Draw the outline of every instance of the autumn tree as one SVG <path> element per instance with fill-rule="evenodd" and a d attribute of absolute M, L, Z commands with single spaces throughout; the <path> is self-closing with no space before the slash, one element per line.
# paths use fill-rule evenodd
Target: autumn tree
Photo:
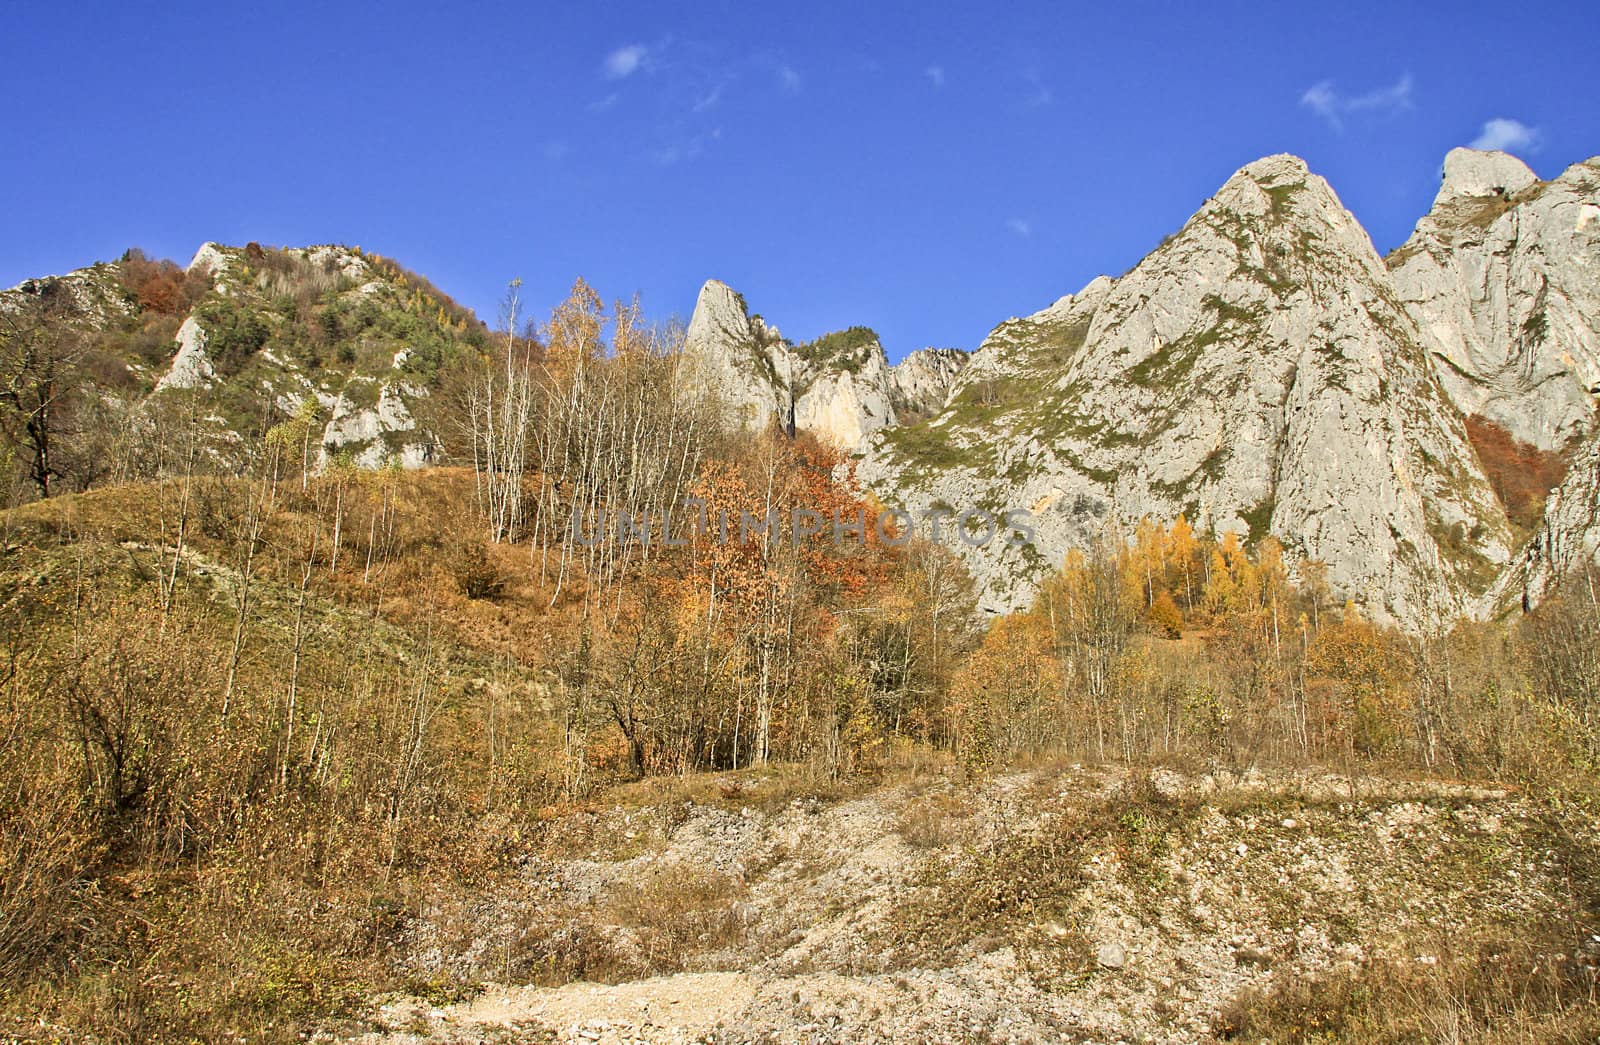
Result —
<path fill-rule="evenodd" d="M 1373 756 L 1381 753 L 1397 740 L 1396 726 L 1402 719 L 1404 704 L 1400 657 L 1389 637 L 1362 617 L 1353 603 L 1347 603 L 1341 619 L 1336 623 L 1322 627 L 1312 639 L 1306 653 L 1307 668 L 1322 692 L 1321 725 L 1335 741 L 1342 741 L 1348 753 Z"/>
<path fill-rule="evenodd" d="M 84 399 L 78 368 L 84 354 L 81 340 L 72 324 L 73 305 L 70 290 L 59 280 L 41 280 L 17 307 L 0 312 L 0 437 L 21 475 L 38 497 L 49 498 L 65 480 L 82 489 L 93 481 L 101 462 L 74 455 L 71 441 L 77 433 Z"/>
<path fill-rule="evenodd" d="M 1069 551 L 1063 571 L 1045 582 L 1033 610 L 1045 618 L 1060 670 L 1064 706 L 1080 696 L 1087 704 L 1092 731 L 1092 747 L 1101 758 L 1105 755 L 1110 706 L 1116 685 L 1119 663 L 1135 633 L 1139 610 L 1136 589 L 1129 589 L 1124 568 L 1128 561 L 1127 545 L 1113 532 L 1105 533 L 1087 552 Z"/>

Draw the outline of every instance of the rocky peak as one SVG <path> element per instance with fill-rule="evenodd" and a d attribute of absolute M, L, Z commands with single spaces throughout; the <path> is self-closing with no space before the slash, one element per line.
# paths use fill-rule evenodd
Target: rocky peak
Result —
<path fill-rule="evenodd" d="M 198 248 L 186 269 L 190 273 L 198 272 L 213 276 L 219 275 L 225 271 L 229 260 L 227 255 L 217 243 L 207 241 Z"/>
<path fill-rule="evenodd" d="M 751 316 L 743 296 L 723 282 L 712 280 L 703 285 L 685 337 L 684 352 L 696 365 L 702 381 L 729 409 L 737 424 L 758 430 L 776 419 L 786 428 L 810 432 L 842 449 L 855 450 L 873 431 L 898 422 L 901 412 L 920 414 L 938 407 L 967 356 L 958 350 L 924 350 L 891 368 L 877 334 L 863 327 L 852 327 L 794 346 L 761 316 Z"/>
<path fill-rule="evenodd" d="M 759 317 L 752 318 L 742 295 L 723 282 L 712 279 L 703 284 L 685 336 L 683 354 L 695 364 L 702 387 L 721 400 L 734 422 L 748 429 L 762 429 L 775 419 L 787 429 L 793 426 L 791 358 L 780 334 Z"/>
<path fill-rule="evenodd" d="M 728 345 L 742 345 L 753 342 L 753 324 L 742 295 L 722 281 L 713 279 L 705 282 L 698 295 L 686 336 L 687 343 L 698 348 Z"/>
<path fill-rule="evenodd" d="M 1291 154 L 1277 154 L 1257 160 L 1239 169 L 1219 189 L 1214 198 L 1220 205 L 1250 211 L 1259 211 L 1264 201 L 1262 194 L 1266 190 L 1282 186 L 1301 187 L 1314 177 L 1302 159 Z M 1324 188 L 1326 183 L 1317 178 Z"/>
<path fill-rule="evenodd" d="M 1463 197 L 1508 196 L 1537 182 L 1537 176 L 1525 163 L 1516 157 L 1502 151 L 1484 151 L 1459 147 L 1451 150 L 1444 161 L 1442 183 L 1434 202 L 1435 206 Z"/>
<path fill-rule="evenodd" d="M 1446 159 L 1444 183 L 1433 206 L 1404 245 L 1387 258 L 1397 291 L 1432 341 L 1439 376 L 1454 403 L 1464 413 L 1485 416 L 1521 439 L 1547 450 L 1562 450 L 1586 432 L 1596 412 L 1591 391 L 1600 380 L 1600 247 L 1600 165 L 1576 164 L 1552 181 L 1539 182 L 1520 160 L 1505 154 L 1456 149 Z"/>
<path fill-rule="evenodd" d="M 1038 313 L 997 326 L 959 377 L 944 409 L 924 425 L 887 430 L 872 440 L 860 474 L 888 501 L 917 512 L 943 504 L 962 509 L 996 504 L 1032 512 L 1036 534 L 1032 548 L 959 549 L 980 579 L 989 608 L 1010 609 L 1027 603 L 1035 577 L 1112 527 L 1128 532 L 1145 516 L 1167 524 L 1181 514 L 1202 529 L 1280 538 L 1294 561 L 1320 560 L 1334 586 L 1382 617 L 1409 621 L 1450 616 L 1481 591 L 1481 578 L 1509 559 L 1506 525 L 1456 416 L 1431 373 L 1423 336 L 1401 305 L 1370 239 L 1327 184 L 1292 156 L 1272 156 L 1242 168 L 1178 232 L 1120 280 L 1100 280 Z"/>

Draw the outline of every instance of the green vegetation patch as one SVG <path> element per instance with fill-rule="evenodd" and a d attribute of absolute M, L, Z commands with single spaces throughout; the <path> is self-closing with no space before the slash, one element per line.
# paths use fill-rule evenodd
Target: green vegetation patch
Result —
<path fill-rule="evenodd" d="M 799 358 L 812 365 L 826 365 L 853 374 L 858 372 L 867 360 L 871 346 L 880 343 L 875 331 L 863 326 L 852 326 L 843 330 L 826 334 L 812 341 L 795 346 L 794 351 Z"/>

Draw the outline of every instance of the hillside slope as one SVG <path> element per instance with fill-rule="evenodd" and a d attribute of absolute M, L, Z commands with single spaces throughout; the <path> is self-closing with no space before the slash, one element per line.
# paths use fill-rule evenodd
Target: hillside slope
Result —
<path fill-rule="evenodd" d="M 371 1016 L 381 1029 L 345 1040 L 385 1043 L 545 1040 L 563 1042 L 1217 1041 L 1291 1039 L 1297 1021 L 1345 1027 L 1350 1041 L 1442 1017 L 1469 1026 L 1494 960 L 1483 955 L 1521 927 L 1516 976 L 1545 940 L 1536 926 L 1553 912 L 1580 851 L 1523 801 L 1498 789 L 1324 776 L 1139 773 L 1074 769 L 1009 775 L 977 788 L 892 786 L 829 807 L 803 801 L 768 809 L 723 799 L 609 807 L 551 826 L 560 846 L 527 861 L 520 878 L 488 897 L 443 898 L 411 937 L 407 959 L 427 975 L 490 980 L 475 998 L 445 1007 L 415 998 L 380 998 Z M 1459 996 L 1429 1010 L 1408 993 L 1434 975 L 1458 985 Z M 554 986 L 526 981 L 555 971 Z"/>
<path fill-rule="evenodd" d="M 30 280 L 0 294 L 0 312 L 22 328 L 47 330 L 56 339 L 60 354 L 82 367 L 95 391 L 113 408 L 101 422 L 124 431 L 128 442 L 151 438 L 162 413 L 186 415 L 218 462 L 232 462 L 269 427 L 306 409 L 321 438 L 312 440 L 319 454 L 344 453 L 368 468 L 392 461 L 414 468 L 432 459 L 436 437 L 419 425 L 416 414 L 441 369 L 460 352 L 481 350 L 486 335 L 482 324 L 426 281 L 388 260 L 351 247 L 325 246 L 285 249 L 228 247 L 207 243 L 182 273 L 133 253 L 116 263 L 102 263 L 62 276 Z"/>

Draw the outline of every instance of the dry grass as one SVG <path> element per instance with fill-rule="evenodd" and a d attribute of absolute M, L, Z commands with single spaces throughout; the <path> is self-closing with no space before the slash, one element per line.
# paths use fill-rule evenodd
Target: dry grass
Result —
<path fill-rule="evenodd" d="M 1479 1045 L 1546 1045 L 1559 1042 L 1588 1045 L 1600 1037 L 1600 997 L 1595 986 L 1600 953 L 1571 949 L 1575 941 L 1552 934 L 1539 939 L 1520 934 L 1467 940 L 1444 938 L 1408 943 L 1417 956 L 1379 958 L 1317 979 L 1285 982 L 1265 992 L 1248 992 L 1235 999 L 1219 1017 L 1215 1029 L 1222 1041 L 1320 1042 L 1371 1045 L 1416 1042 L 1475 1043 Z"/>
<path fill-rule="evenodd" d="M 909 799 L 898 813 L 897 830 L 907 844 L 920 849 L 942 849 L 952 844 L 968 833 L 975 810 L 969 798 L 956 792 L 945 791 L 924 793 Z"/>
<path fill-rule="evenodd" d="M 302 548 L 311 532 L 331 544 L 330 518 L 306 497 L 287 492 L 257 543 L 252 593 L 228 716 L 220 713 L 233 640 L 246 482 L 208 479 L 197 493 L 186 568 L 175 605 L 159 607 L 160 504 L 171 513 L 176 485 L 123 487 L 26 506 L 0 521 L 0 896 L 0 1037 L 126 1041 L 295 1040 L 316 1026 L 357 1020 L 365 1000 L 386 989 L 436 994 L 470 987 L 472 980 L 406 965 L 407 936 L 442 891 L 469 899 L 517 878 L 524 857 L 587 852 L 604 861 L 644 857 L 673 831 L 686 803 L 731 811 L 821 807 L 884 786 L 905 785 L 896 828 L 931 860 L 926 881 L 886 939 L 887 961 L 927 965 L 1014 943 L 1037 978 L 1061 985 L 1081 975 L 1089 958 L 1067 905 L 1086 857 L 1110 850 L 1136 888 L 1159 891 L 1167 846 L 1193 809 L 1142 784 L 1104 801 L 1031 810 L 1028 830 L 1008 826 L 949 864 L 931 858 L 980 833 L 975 799 L 950 787 L 952 754 L 888 737 L 854 775 L 817 761 L 632 781 L 598 686 L 589 692 L 592 735 L 565 732 L 575 690 L 561 673 L 583 627 L 572 606 L 551 601 L 522 547 L 463 545 L 471 475 L 443 470 L 346 493 L 340 560 L 316 559 L 301 656 L 292 653 Z M 596 896 L 522 912 L 472 975 L 539 980 L 618 979 L 684 969 L 741 941 L 748 917 L 744 882 L 716 871 L 664 865 L 612 881 Z M 1255 1037 L 1297 1033 L 1312 1018 L 1392 1040 L 1458 1018 L 1464 1040 L 1535 1040 L 1471 1036 L 1494 1019 L 1558 1034 L 1585 1026 L 1584 972 L 1554 940 L 1517 953 L 1485 941 L 1513 961 L 1458 957 L 1413 974 L 1405 993 L 1377 994 L 1378 966 L 1317 990 L 1240 1000 L 1236 1023 Z M 1547 716 L 1503 724 L 1486 711 L 1481 730 L 1512 771 L 1536 765 L 1540 780 L 1584 781 Z M 608 829 L 600 812 L 643 814 L 633 838 Z M 1445 709 L 1467 727 L 1475 696 Z M 1593 865 L 1573 862 L 1572 881 L 1600 879 Z M 1535 706 L 1519 692 L 1486 709 Z M 1558 977 L 1534 958 L 1566 953 Z M 589 772 L 582 790 L 565 775 L 578 762 Z M 1498 682 L 1498 661 L 1477 673 Z M 463 917 L 461 947 L 476 927 Z"/>

